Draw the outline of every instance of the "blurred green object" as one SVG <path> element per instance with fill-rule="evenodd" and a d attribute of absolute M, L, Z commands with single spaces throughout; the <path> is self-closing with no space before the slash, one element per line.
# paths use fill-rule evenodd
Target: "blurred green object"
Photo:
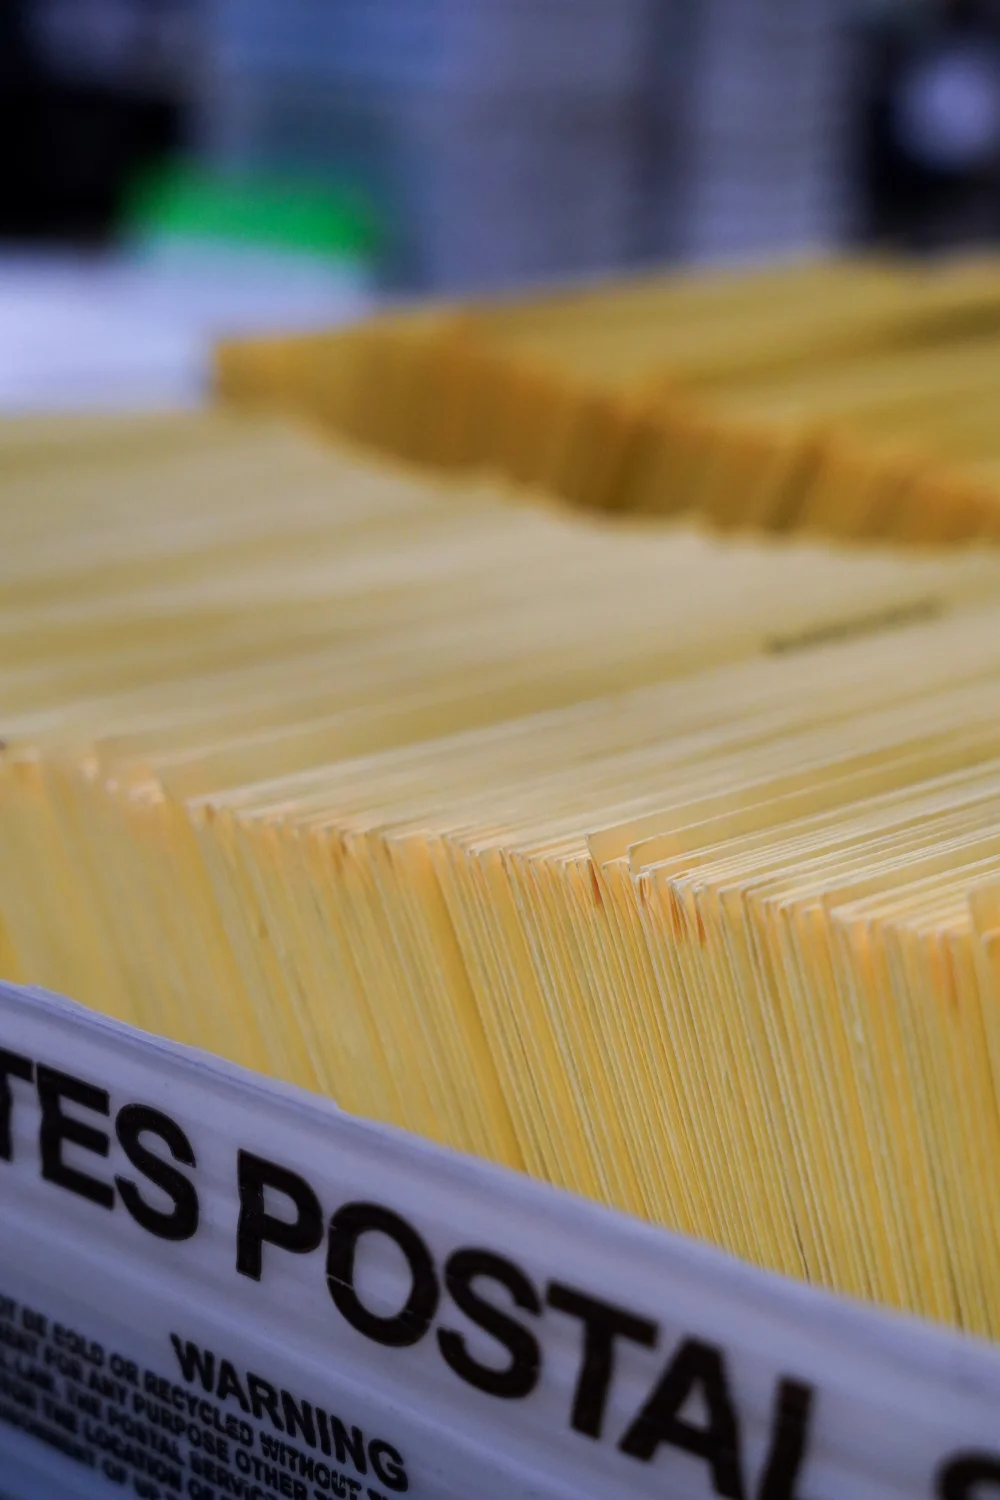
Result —
<path fill-rule="evenodd" d="M 219 176 L 193 166 L 173 166 L 142 177 L 134 186 L 125 206 L 124 227 L 130 238 L 148 242 L 197 242 L 273 249 L 328 259 L 369 260 L 374 254 L 379 240 L 374 214 L 358 194 L 347 188 L 272 175 Z"/>

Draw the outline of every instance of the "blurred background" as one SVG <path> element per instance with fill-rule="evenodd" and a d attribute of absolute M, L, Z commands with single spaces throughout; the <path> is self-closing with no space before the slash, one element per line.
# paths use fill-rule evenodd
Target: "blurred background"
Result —
<path fill-rule="evenodd" d="M 386 295 L 469 293 L 663 263 L 747 262 L 844 245 L 889 244 L 925 254 L 1000 238 L 1000 0 L 0 0 L 0 400 L 31 399 L 33 373 L 51 384 L 52 350 L 77 345 L 65 379 L 118 357 L 117 389 L 141 387 L 134 332 L 142 326 L 147 367 L 188 380 L 193 348 L 207 325 L 216 331 L 346 317 Z"/>

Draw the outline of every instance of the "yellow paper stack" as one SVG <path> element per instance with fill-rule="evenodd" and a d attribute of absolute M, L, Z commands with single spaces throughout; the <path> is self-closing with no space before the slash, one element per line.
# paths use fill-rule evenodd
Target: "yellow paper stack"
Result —
<path fill-rule="evenodd" d="M 0 429 L 0 735 L 0 960 L 7 975 L 50 986 L 124 1019 L 331 1095 L 350 1111 L 393 1122 L 722 1245 L 764 1266 L 982 1332 L 1000 1334 L 995 1287 L 1000 1253 L 1000 685 L 1000 553 L 863 551 L 795 540 L 721 537 L 687 522 L 612 518 L 528 502 L 482 480 L 429 478 L 268 420 L 214 414 L 122 421 L 11 423 Z"/>
<path fill-rule="evenodd" d="M 219 382 L 224 393 L 305 413 L 337 431 L 387 452 L 446 469 L 487 468 L 590 507 L 643 512 L 698 511 L 719 525 L 931 544 L 1000 533 L 1000 266 L 995 261 L 947 263 L 923 268 L 860 260 L 814 263 L 737 275 L 659 276 L 490 305 L 468 305 L 382 318 L 335 335 L 234 344 L 219 353 Z"/>

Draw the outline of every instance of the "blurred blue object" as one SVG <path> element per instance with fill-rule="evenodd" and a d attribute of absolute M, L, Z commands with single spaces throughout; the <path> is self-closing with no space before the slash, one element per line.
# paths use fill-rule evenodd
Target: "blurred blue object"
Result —
<path fill-rule="evenodd" d="M 520 96 L 530 93 L 620 96 L 634 88 L 641 66 L 645 21 L 657 0 L 490 0 L 207 0 L 207 31 L 221 68 L 296 79 L 305 77 L 377 88 L 452 89 Z"/>
<path fill-rule="evenodd" d="M 636 0 L 206 0 L 213 73 L 205 98 L 202 141 L 212 160 L 230 169 L 301 164 L 355 181 L 391 231 L 384 273 L 401 285 L 464 290 L 591 274 L 669 257 L 702 260 L 787 253 L 839 242 L 851 217 L 845 153 L 850 72 L 848 0 Z"/>
<path fill-rule="evenodd" d="M 389 231 L 383 273 L 396 284 L 457 290 L 608 270 L 635 260 L 641 248 L 637 141 L 641 118 L 644 57 L 654 0 L 276 0 L 207 0 L 211 86 L 206 90 L 201 139 L 211 161 L 229 169 L 307 167 L 315 174 L 325 170 L 367 194 L 377 218 Z"/>

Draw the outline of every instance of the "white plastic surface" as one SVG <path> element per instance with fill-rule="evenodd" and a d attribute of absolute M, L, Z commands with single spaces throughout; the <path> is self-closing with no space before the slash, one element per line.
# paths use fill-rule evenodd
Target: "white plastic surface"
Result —
<path fill-rule="evenodd" d="M 332 325 L 363 314 L 373 302 L 362 270 L 346 265 L 325 265 L 309 257 L 194 245 L 139 255 L 88 259 L 57 255 L 0 255 L 0 412 L 75 409 L 129 410 L 196 405 L 204 399 L 210 378 L 213 342 L 224 335 Z"/>
<path fill-rule="evenodd" d="M 44 993 L 0 986 L 0 1432 L 0 1488 L 17 1500 L 114 1496 L 320 1500 L 332 1494 L 383 1500 L 404 1492 L 420 1500 L 608 1500 L 619 1495 L 677 1500 L 990 1500 L 1000 1494 L 1000 1350 L 956 1335 L 846 1303 L 756 1271 L 717 1252 L 404 1135 L 345 1116 L 327 1103 L 116 1025 Z"/>

